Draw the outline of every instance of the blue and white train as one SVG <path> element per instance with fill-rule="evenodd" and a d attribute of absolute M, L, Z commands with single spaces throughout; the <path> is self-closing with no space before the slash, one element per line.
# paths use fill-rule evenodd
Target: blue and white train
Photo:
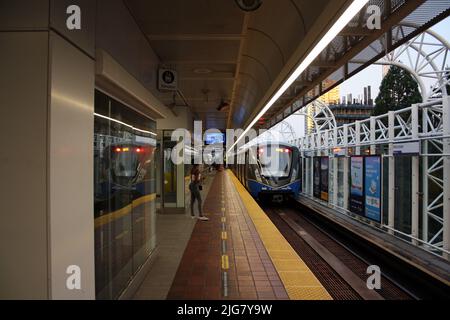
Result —
<path fill-rule="evenodd" d="M 253 197 L 258 199 L 269 198 L 280 201 L 289 196 L 295 196 L 299 194 L 301 181 L 300 176 L 301 171 L 299 159 L 300 153 L 297 147 L 286 143 L 270 142 L 261 142 L 256 145 L 247 145 L 240 149 L 236 153 L 232 155 L 234 161 L 230 165 L 230 159 L 228 166 L 247 189 Z"/>

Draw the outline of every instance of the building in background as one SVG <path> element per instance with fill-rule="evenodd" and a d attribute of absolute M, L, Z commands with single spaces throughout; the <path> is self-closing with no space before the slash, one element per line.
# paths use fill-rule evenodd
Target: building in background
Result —
<path fill-rule="evenodd" d="M 335 105 L 340 103 L 340 86 L 336 86 L 336 87 L 330 90 L 319 98 L 320 101 L 328 105 Z M 306 123 L 305 128 L 305 134 L 310 134 L 313 132 L 314 128 L 313 115 L 316 111 L 314 106 L 310 105 L 307 109 L 307 117 L 304 118 Z M 324 80 L 324 87 L 331 87 L 335 82 L 332 80 Z"/>
<path fill-rule="evenodd" d="M 368 118 L 373 114 L 374 106 L 374 102 L 372 98 L 372 90 L 371 86 L 366 86 L 368 87 L 364 87 L 363 96 L 359 95 L 354 99 L 352 94 L 348 94 L 347 97 L 343 96 L 341 101 L 337 104 L 330 104 L 329 106 L 331 110 L 335 115 L 338 126 L 360 120 L 364 120 Z"/>
<path fill-rule="evenodd" d="M 332 89 L 326 93 L 322 95 L 319 99 L 323 102 L 329 105 L 334 104 L 338 104 L 340 101 L 340 86 L 336 86 L 336 87 Z M 325 87 L 331 87 L 334 83 L 334 81 L 330 80 L 325 80 L 324 83 Z"/>

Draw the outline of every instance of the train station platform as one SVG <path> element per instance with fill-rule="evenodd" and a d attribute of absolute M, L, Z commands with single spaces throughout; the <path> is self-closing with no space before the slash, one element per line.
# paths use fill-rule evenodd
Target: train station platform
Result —
<path fill-rule="evenodd" d="M 211 220 L 196 222 L 189 240 L 166 298 L 174 300 L 230 299 L 283 299 L 308 300 L 331 299 L 331 297 L 304 262 L 289 244 L 255 201 L 230 171 L 216 173 L 204 202 L 204 212 Z"/>

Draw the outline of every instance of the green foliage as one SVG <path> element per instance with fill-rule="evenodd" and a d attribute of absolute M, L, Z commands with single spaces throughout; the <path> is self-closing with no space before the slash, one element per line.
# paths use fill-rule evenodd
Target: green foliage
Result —
<path fill-rule="evenodd" d="M 386 76 L 382 81 L 379 94 L 375 101 L 376 106 L 374 110 L 374 115 L 379 115 L 387 113 L 389 111 L 393 111 L 405 108 L 417 103 L 422 102 L 422 98 L 417 83 L 410 73 L 400 67 L 392 66 Z"/>

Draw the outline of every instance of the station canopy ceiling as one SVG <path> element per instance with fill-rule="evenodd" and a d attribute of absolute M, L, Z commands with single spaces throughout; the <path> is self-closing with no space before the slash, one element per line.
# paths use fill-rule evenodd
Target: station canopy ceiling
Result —
<path fill-rule="evenodd" d="M 249 124 L 304 57 L 352 2 L 347 0 L 265 0 L 256 11 L 248 12 L 241 10 L 234 0 L 125 0 L 126 4 L 160 60 L 162 66 L 173 68 L 178 72 L 179 93 L 175 95 L 169 93 L 160 95 L 167 106 L 187 106 L 204 122 L 204 128 L 244 128 Z M 341 32 L 313 63 L 258 122 L 257 127 L 269 127 L 292 110 L 294 101 L 297 109 L 377 59 L 374 54 L 364 56 L 364 50 L 381 37 L 393 32 L 396 26 L 414 13 L 423 20 L 422 25 L 428 24 L 438 17 L 448 14 L 449 0 L 379 0 L 369 1 L 368 5 L 377 4 L 383 12 L 382 30 L 368 30 L 365 26 L 368 16 L 364 9 L 353 20 L 351 24 Z M 353 66 L 348 62 L 358 54 L 368 62 Z M 397 37 L 390 47 L 402 44 Z"/>

